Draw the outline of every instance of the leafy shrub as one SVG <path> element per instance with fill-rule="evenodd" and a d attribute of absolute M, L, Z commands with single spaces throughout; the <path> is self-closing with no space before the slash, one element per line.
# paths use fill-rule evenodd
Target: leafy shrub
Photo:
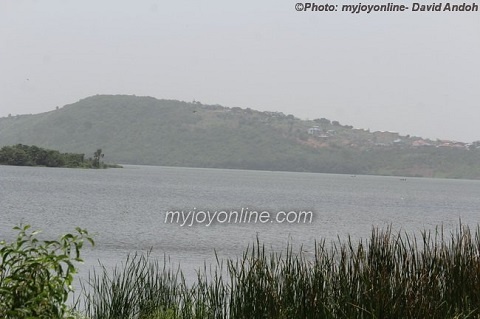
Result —
<path fill-rule="evenodd" d="M 30 226 L 19 226 L 13 228 L 18 232 L 16 240 L 11 243 L 0 241 L 0 317 L 20 319 L 27 318 L 62 318 L 69 317 L 66 303 L 69 294 L 72 290 L 73 275 L 77 272 L 73 262 L 82 262 L 80 251 L 85 240 L 94 245 L 93 240 L 84 229 L 76 228 L 77 234 L 65 234 L 58 240 L 49 241 L 36 239 L 37 231 L 29 232 Z"/>

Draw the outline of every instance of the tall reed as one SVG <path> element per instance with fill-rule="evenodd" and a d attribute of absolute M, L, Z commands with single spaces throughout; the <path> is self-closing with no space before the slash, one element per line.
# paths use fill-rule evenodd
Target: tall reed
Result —
<path fill-rule="evenodd" d="M 165 263 L 161 265 L 145 256 L 136 255 L 128 258 L 122 269 L 116 268 L 111 275 L 106 269 L 92 275 L 84 295 L 86 314 L 91 319 L 147 318 L 151 319 L 176 318 L 209 318 L 213 319 L 270 318 L 282 319 L 299 318 L 480 318 L 480 232 L 478 227 L 473 235 L 468 227 L 460 225 L 456 231 L 447 236 L 441 227 L 432 232 L 424 230 L 418 237 L 406 234 L 393 234 L 390 228 L 385 230 L 373 229 L 369 240 L 353 243 L 352 239 L 326 244 L 325 240 L 315 243 L 315 253 L 307 254 L 300 249 L 296 252 L 290 244 L 283 252 L 269 251 L 258 240 L 236 259 L 220 260 L 198 272 L 197 280 L 192 284 L 187 284 L 180 270 L 173 270 Z"/>

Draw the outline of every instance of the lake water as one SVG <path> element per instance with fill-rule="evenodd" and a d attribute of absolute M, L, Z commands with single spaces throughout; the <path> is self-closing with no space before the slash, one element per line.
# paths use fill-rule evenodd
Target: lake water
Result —
<path fill-rule="evenodd" d="M 373 226 L 386 227 L 391 224 L 393 229 L 416 233 L 443 224 L 446 229 L 456 229 L 460 218 L 465 225 L 476 226 L 480 219 L 480 181 L 435 179 L 364 176 L 234 170 L 131 166 L 120 169 L 94 170 L 0 166 L 0 239 L 12 240 L 14 233 L 10 228 L 21 222 L 42 230 L 45 238 L 71 231 L 77 226 L 87 229 L 96 239 L 96 247 L 82 251 L 86 263 L 81 268 L 80 277 L 85 277 L 88 270 L 99 261 L 109 267 L 125 260 L 126 254 L 138 251 L 145 252 L 151 249 L 154 257 L 169 255 L 173 263 L 180 263 L 189 276 L 193 276 L 194 270 L 214 260 L 214 249 L 222 257 L 238 256 L 257 237 L 269 247 L 282 250 L 288 242 L 310 249 L 316 240 L 344 238 L 349 234 L 355 239 L 368 237 Z M 313 211 L 313 223 L 220 224 L 185 226 L 165 223 L 165 212 L 169 210 L 193 210 L 239 210 L 243 208 L 251 210 L 276 212 L 282 210 Z"/>

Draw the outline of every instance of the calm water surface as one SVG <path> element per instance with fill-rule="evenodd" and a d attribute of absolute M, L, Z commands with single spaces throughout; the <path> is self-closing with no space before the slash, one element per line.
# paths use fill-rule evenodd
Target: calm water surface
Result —
<path fill-rule="evenodd" d="M 349 234 L 356 239 L 368 237 L 373 225 L 383 227 L 390 225 L 396 230 L 416 232 L 443 224 L 447 229 L 456 228 L 460 218 L 463 223 L 476 226 L 480 219 L 480 181 L 408 178 L 405 182 L 398 177 L 359 176 L 301 173 L 135 166 L 127 166 L 123 169 L 93 170 L 0 166 L 0 239 L 13 239 L 12 227 L 21 222 L 33 225 L 34 229 L 42 229 L 45 236 L 52 236 L 71 231 L 77 226 L 88 229 L 95 237 L 96 247 L 84 251 L 85 264 L 81 269 L 81 277 L 99 261 L 108 266 L 112 266 L 124 260 L 129 252 L 152 250 L 153 256 L 169 255 L 174 263 L 181 263 L 186 272 L 202 267 L 205 261 L 212 262 L 215 249 L 222 256 L 237 256 L 258 237 L 266 244 L 276 249 L 283 249 L 288 241 L 309 248 L 318 239 L 336 240 L 337 236 L 344 238 Z M 198 225 L 190 227 L 164 223 L 166 210 L 193 210 L 193 208 L 209 210 L 237 210 L 244 208 L 274 212 L 281 210 L 312 210 L 314 217 L 312 224 L 215 224 L 209 227 Z"/>

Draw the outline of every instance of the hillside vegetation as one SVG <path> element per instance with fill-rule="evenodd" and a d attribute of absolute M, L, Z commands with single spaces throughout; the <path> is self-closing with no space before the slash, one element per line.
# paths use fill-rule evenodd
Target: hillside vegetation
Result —
<path fill-rule="evenodd" d="M 347 126 L 324 118 L 308 121 L 278 112 L 261 112 L 250 109 L 230 108 L 217 105 L 204 105 L 198 102 L 190 103 L 172 100 L 160 100 L 149 97 L 96 95 L 49 112 L 33 115 L 17 115 L 0 119 L 0 146 L 18 144 L 35 145 L 64 152 L 89 153 L 93 149 L 101 148 L 106 155 L 105 160 L 117 163 L 174 166 L 298 171 L 357 174 L 370 174 L 461 178 L 480 178 L 480 156 L 479 143 L 468 144 L 449 141 L 434 141 L 388 132 L 372 132 Z"/>

